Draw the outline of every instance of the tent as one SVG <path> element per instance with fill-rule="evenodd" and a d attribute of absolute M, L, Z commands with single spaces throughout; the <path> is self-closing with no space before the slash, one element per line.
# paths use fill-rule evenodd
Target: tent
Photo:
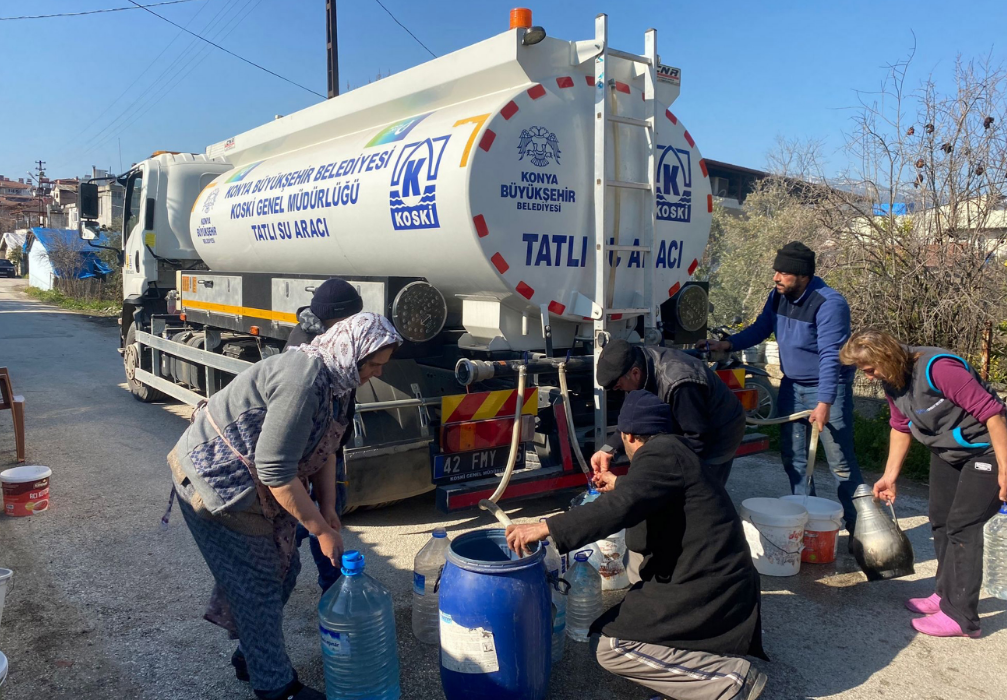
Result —
<path fill-rule="evenodd" d="M 60 277 L 62 273 L 55 269 L 50 259 L 50 253 L 67 251 L 76 252 L 80 257 L 70 267 L 70 273 L 79 279 L 102 278 L 112 272 L 112 268 L 100 260 L 97 255 L 98 249 L 91 246 L 80 238 L 77 231 L 69 229 L 31 228 L 25 246 L 28 263 L 30 286 L 45 290 L 52 289 L 54 279 Z M 94 242 L 101 245 L 107 245 L 107 240 L 101 239 Z"/>
<path fill-rule="evenodd" d="M 27 231 L 16 231 L 14 232 L 4 232 L 0 238 L 0 258 L 10 259 L 9 255 L 9 251 L 13 249 L 22 249 L 26 241 Z"/>

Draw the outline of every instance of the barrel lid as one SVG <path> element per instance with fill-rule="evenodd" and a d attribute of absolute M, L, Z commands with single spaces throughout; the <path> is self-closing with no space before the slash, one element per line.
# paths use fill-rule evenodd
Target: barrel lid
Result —
<path fill-rule="evenodd" d="M 741 505 L 740 514 L 743 518 L 755 523 L 770 526 L 790 527 L 803 526 L 808 520 L 808 512 L 806 508 L 798 503 L 787 501 L 780 498 L 757 498 L 745 499 Z"/>
<path fill-rule="evenodd" d="M 0 472 L 0 481 L 7 483 L 25 483 L 51 477 L 51 469 L 45 466 L 31 465 L 11 468 Z"/>

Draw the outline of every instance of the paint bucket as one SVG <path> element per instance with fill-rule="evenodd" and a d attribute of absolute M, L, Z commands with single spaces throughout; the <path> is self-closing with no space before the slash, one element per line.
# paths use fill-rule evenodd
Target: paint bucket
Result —
<path fill-rule="evenodd" d="M 5 513 L 10 516 L 27 516 L 47 510 L 49 505 L 49 483 L 52 471 L 47 467 L 41 466 L 22 466 L 0 472 L 0 481 L 2 485 L 4 508 Z"/>
<path fill-rule="evenodd" d="M 836 560 L 838 542 L 838 532 L 842 526 L 843 509 L 841 504 L 827 499 L 812 496 L 790 495 L 780 499 L 802 505 L 807 509 L 809 516 L 804 532 L 803 548 L 801 561 L 809 563 L 830 563 Z"/>
<path fill-rule="evenodd" d="M 775 576 L 793 576 L 799 572 L 803 547 L 804 527 L 808 520 L 808 511 L 802 505 L 776 498 L 751 498 L 743 501 L 739 512 L 754 564 L 760 574 Z"/>
<path fill-rule="evenodd" d="M 0 623 L 2 623 L 2 617 L 6 595 L 8 592 L 13 590 L 13 572 L 8 569 L 0 568 Z"/>

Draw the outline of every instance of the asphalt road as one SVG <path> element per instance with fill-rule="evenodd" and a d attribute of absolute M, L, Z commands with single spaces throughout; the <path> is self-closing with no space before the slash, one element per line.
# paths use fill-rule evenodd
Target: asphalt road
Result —
<path fill-rule="evenodd" d="M 6 700 L 81 698 L 208 699 L 253 697 L 248 686 L 233 679 L 228 662 L 234 643 L 200 617 L 212 580 L 181 518 L 176 515 L 166 531 L 159 526 L 170 489 L 164 457 L 186 425 L 187 409 L 176 404 L 144 405 L 133 400 L 124 386 L 113 321 L 91 319 L 33 302 L 12 289 L 19 281 L 1 280 L 0 285 L 0 365 L 10 368 L 16 391 L 26 396 L 29 462 L 53 468 L 50 511 L 28 518 L 0 517 L 0 566 L 14 569 L 17 582 L 3 613 L 0 648 L 10 659 L 10 678 L 0 693 Z M 763 697 L 772 700 L 808 698 L 930 700 L 990 700 L 1004 698 L 1002 670 L 1007 653 L 1007 602 L 987 599 L 981 603 L 984 634 L 981 640 L 925 638 L 913 632 L 903 599 L 932 593 L 935 562 L 926 514 L 925 488 L 910 487 L 899 497 L 899 512 L 917 554 L 917 575 L 900 580 L 868 584 L 840 543 L 841 558 L 833 565 L 805 565 L 797 578 L 763 578 L 765 641 L 772 663 L 761 664 L 771 678 Z M 416 643 L 410 631 L 411 560 L 434 526 L 444 525 L 452 535 L 491 524 L 487 517 L 468 513 L 445 518 L 426 496 L 385 509 L 352 514 L 345 521 L 347 546 L 365 550 L 369 572 L 394 591 L 405 700 L 441 700 L 436 649 Z M 322 677 L 315 607 L 319 595 L 306 546 L 303 572 L 285 614 L 288 649 L 303 681 L 321 688 Z M 568 641 L 566 658 L 554 671 L 550 698 L 559 700 L 646 699 L 648 692 L 599 670 L 584 647 Z M 775 454 L 736 461 L 729 489 L 737 502 L 747 497 L 781 495 L 788 485 Z M 514 519 L 532 519 L 557 511 L 570 497 L 566 495 L 509 508 Z M 0 469 L 15 464 L 13 437 L 8 413 L 0 413 Z M 834 495 L 834 482 L 819 470 L 820 495 Z"/>

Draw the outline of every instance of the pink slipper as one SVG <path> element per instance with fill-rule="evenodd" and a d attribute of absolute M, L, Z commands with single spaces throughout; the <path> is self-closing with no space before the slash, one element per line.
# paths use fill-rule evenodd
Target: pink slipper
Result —
<path fill-rule="evenodd" d="M 914 619 L 911 623 L 913 628 L 922 633 L 930 636 L 941 637 L 964 637 L 977 638 L 981 635 L 979 630 L 967 633 L 963 631 L 959 624 L 944 613 L 940 611 L 927 617 Z"/>
<path fill-rule="evenodd" d="M 934 614 L 940 611 L 940 596 L 935 593 L 930 596 L 925 598 L 915 598 L 906 600 L 905 607 L 912 612 L 921 614 L 930 615 Z"/>

